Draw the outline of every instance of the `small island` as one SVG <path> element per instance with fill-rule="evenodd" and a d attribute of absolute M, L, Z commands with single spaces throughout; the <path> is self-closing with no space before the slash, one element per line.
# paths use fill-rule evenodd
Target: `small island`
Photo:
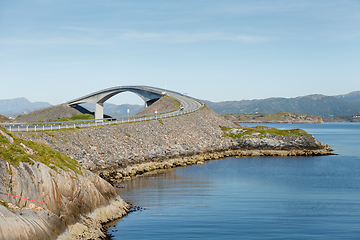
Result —
<path fill-rule="evenodd" d="M 225 118 L 226 118 L 232 121 L 240 123 L 308 123 L 317 124 L 324 123 L 323 117 L 309 115 L 305 114 L 285 112 L 279 112 L 277 113 L 270 114 L 260 113 L 240 113 L 224 114 Z"/>

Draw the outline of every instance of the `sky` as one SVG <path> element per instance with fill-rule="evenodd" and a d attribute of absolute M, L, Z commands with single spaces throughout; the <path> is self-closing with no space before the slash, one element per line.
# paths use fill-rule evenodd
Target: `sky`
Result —
<path fill-rule="evenodd" d="M 36 0 L 0 0 L 0 99 L 26 98 L 33 102 L 40 101 L 58 104 L 104 89 L 116 86 L 135 85 L 153 86 L 180 92 L 199 99 L 209 100 L 214 102 L 275 97 L 294 97 L 312 94 L 337 95 L 360 90 L 360 0 L 186 0 Z M 119 104 L 124 103 L 141 104 L 142 100 L 133 93 L 121 93 L 108 101 Z"/>

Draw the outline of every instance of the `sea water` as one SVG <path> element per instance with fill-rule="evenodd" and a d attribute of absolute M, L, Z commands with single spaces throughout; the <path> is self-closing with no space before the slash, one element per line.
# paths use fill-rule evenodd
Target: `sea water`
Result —
<path fill-rule="evenodd" d="M 174 169 L 120 183 L 117 189 L 122 198 L 134 205 L 142 207 L 143 210 L 130 213 L 107 231 L 115 239 L 360 239 L 360 123 L 326 123 L 322 124 L 260 124 L 282 129 L 301 128 L 312 134 L 318 139 L 334 148 L 337 155 L 313 157 L 258 157 L 230 158 L 208 162 L 204 164 Z M 255 124 L 244 124 L 251 127 Z"/>

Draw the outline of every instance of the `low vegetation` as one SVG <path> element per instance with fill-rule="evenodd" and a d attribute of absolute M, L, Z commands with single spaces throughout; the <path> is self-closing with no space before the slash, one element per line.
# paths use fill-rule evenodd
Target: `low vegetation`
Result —
<path fill-rule="evenodd" d="M 272 128 L 264 126 L 247 127 L 237 128 L 231 128 L 220 126 L 224 133 L 223 137 L 239 138 L 250 137 L 259 137 L 270 136 L 274 136 L 279 135 L 277 136 L 296 135 L 308 135 L 308 133 L 301 129 L 280 130 L 275 128 Z"/>
<path fill-rule="evenodd" d="M 282 111 L 285 112 L 294 112 L 317 116 L 327 117 L 352 114 L 360 111 L 360 101 L 352 102 L 344 101 L 334 96 L 314 95 L 309 95 L 295 98 L 271 98 L 265 99 L 245 100 L 239 101 L 213 102 L 205 101 L 206 104 L 216 112 L 222 114 L 238 112 L 244 113 L 259 112 L 269 114 Z"/>
<path fill-rule="evenodd" d="M 49 122 L 53 122 L 70 121 L 87 120 L 89 120 L 95 119 L 94 116 L 95 115 L 89 114 L 76 114 L 69 118 L 61 118 L 54 120 L 49 121 Z"/>
<path fill-rule="evenodd" d="M 2 205 L 6 207 L 8 207 L 7 204 L 8 203 L 1 200 L 0 201 L 0 205 Z"/>
<path fill-rule="evenodd" d="M 0 157 L 10 163 L 14 164 L 18 166 L 20 162 L 27 162 L 33 165 L 35 161 L 42 163 L 48 166 L 53 169 L 59 168 L 65 170 L 69 169 L 79 174 L 81 174 L 80 166 L 77 161 L 59 152 L 54 150 L 50 147 L 43 143 L 36 142 L 32 141 L 27 141 L 15 136 L 8 132 L 4 128 L 0 128 L 1 130 L 5 132 L 14 139 L 14 144 L 11 144 L 8 139 L 4 136 L 0 134 Z M 28 147 L 30 149 L 26 149 L 24 146 Z M 32 152 L 28 150 L 32 150 Z"/>
<path fill-rule="evenodd" d="M 324 118 L 324 121 L 327 122 L 360 122 L 360 112 L 356 114 L 345 115 L 330 117 Z"/>

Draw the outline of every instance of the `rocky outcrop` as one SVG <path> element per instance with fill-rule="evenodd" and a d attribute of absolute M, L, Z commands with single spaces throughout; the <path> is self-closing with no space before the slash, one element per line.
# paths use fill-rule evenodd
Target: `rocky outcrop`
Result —
<path fill-rule="evenodd" d="M 253 137 L 249 137 L 238 139 L 236 139 L 237 144 L 236 142 L 235 147 L 243 149 L 252 149 L 273 150 L 289 150 L 293 149 L 302 150 L 304 149 L 309 150 L 328 149 L 328 145 L 324 144 L 319 141 L 312 135 L 266 135 L 268 136 L 257 137 L 257 138 Z"/>
<path fill-rule="evenodd" d="M 106 181 L 87 170 L 83 169 L 77 173 L 69 169 L 62 169 L 53 165 L 46 165 L 31 159 L 27 162 L 19 162 L 18 166 L 0 157 L 0 238 L 6 240 L 17 239 L 57 239 L 61 233 L 60 239 L 92 239 L 104 236 L 102 229 L 102 224 L 121 217 L 127 213 L 128 206 L 118 195 L 113 187 Z M 8 135 L 2 138 L 3 145 L 0 145 L 0 156 L 3 148 L 9 149 L 16 145 L 18 140 L 14 142 L 13 138 L 2 131 L 2 135 Z M 37 153 L 21 142 L 26 147 L 24 151 L 32 151 L 32 155 Z M 6 146 L 4 139 L 8 142 Z"/>
<path fill-rule="evenodd" d="M 2 180 L 0 183 L 0 197 L 1 201 L 0 210 L 0 239 L 9 240 L 14 239 L 57 239 L 59 235 L 63 233 L 61 239 L 75 239 L 80 236 L 83 236 L 78 239 L 93 239 L 97 237 L 104 236 L 102 232 L 102 224 L 121 217 L 127 213 L 127 205 L 117 194 L 115 190 L 110 184 L 89 171 L 84 170 L 82 175 L 78 175 L 72 172 L 67 172 L 57 169 L 56 171 L 40 163 L 20 163 L 19 166 L 10 165 L 4 160 L 0 158 L 0 169 Z"/>

